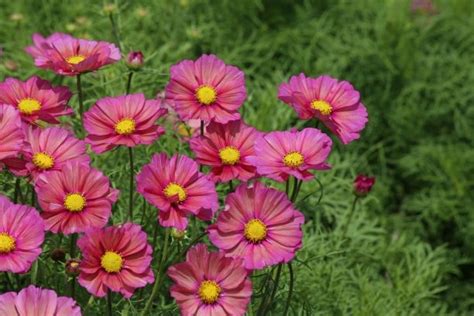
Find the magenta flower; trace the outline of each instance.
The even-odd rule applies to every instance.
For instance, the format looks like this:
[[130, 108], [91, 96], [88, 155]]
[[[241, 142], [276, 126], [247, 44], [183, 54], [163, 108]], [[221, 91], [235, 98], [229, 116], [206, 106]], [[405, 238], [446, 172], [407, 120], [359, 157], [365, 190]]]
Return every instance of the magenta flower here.
[[78, 280], [81, 286], [85, 287], [92, 295], [99, 297], [104, 297], [109, 289], [115, 292], [119, 292], [126, 298], [130, 298], [133, 294], [136, 288], [144, 287], [149, 283], [153, 283], [154, 279], [153, 273], [150, 267], [152, 259], [152, 247], [148, 244], [146, 234], [142, 231], [141, 226], [131, 223], [127, 223], [120, 226], [113, 226], [100, 229], [91, 229], [79, 239], [77, 244], [81, 251], [83, 257], [80, 263], [80, 274]]
[[55, 233], [71, 234], [72, 233], [81, 233], [91, 228], [101, 228], [106, 225], [111, 214], [112, 205], [118, 198], [118, 191], [110, 187], [109, 179], [99, 171], [90, 167], [87, 163], [76, 162], [67, 162], [60, 171], [54, 171], [43, 173], [36, 179], [35, 187], [39, 203], [43, 211], [41, 215], [45, 221], [46, 229]]
[[213, 122], [207, 126], [205, 136], [197, 136], [190, 141], [190, 147], [196, 155], [196, 161], [201, 164], [211, 166], [212, 178], [215, 181], [219, 181], [226, 182], [235, 179], [246, 181], [255, 176], [256, 170], [254, 166], [247, 160], [249, 156], [255, 155], [254, 146], [255, 141], [259, 133], [256, 129], [247, 125], [240, 121], [233, 121], [224, 125]]
[[126, 65], [131, 69], [140, 69], [142, 66], [143, 68], [144, 60], [144, 56], [142, 52], [140, 51], [131, 51], [127, 56]]
[[87, 72], [94, 71], [106, 65], [117, 62], [121, 57], [119, 49], [113, 44], [107, 42], [78, 39], [67, 34], [59, 33], [55, 33], [44, 39], [40, 34], [33, 34], [33, 41], [34, 45], [27, 47], [26, 50], [34, 59], [37, 67], [45, 69], [49, 69], [60, 75], [72, 76]]
[[374, 177], [367, 176], [359, 174], [355, 179], [353, 184], [354, 190], [354, 194], [360, 197], [364, 197], [365, 196], [370, 192], [372, 188], [375, 183], [376, 178]]
[[328, 76], [321, 76], [317, 78], [308, 78], [302, 72], [300, 75], [291, 77], [289, 83], [282, 83], [279, 88], [278, 96], [280, 100], [292, 106], [300, 118], [304, 120], [315, 118], [321, 121], [335, 134], [346, 144], [360, 137], [360, 133], [364, 128], [368, 120], [366, 108], [361, 102], [359, 92], [355, 90], [349, 82], [345, 81], [340, 81]]
[[248, 157], [248, 160], [257, 167], [257, 173], [259, 174], [281, 182], [286, 181], [290, 175], [302, 180], [311, 180], [315, 176], [308, 170], [325, 170], [331, 167], [325, 162], [331, 150], [332, 142], [328, 136], [317, 129], [311, 128], [306, 128], [299, 132], [295, 130], [270, 132], [257, 139], [255, 143], [255, 156]]
[[195, 61], [189, 60], [185, 60], [171, 67], [170, 71], [171, 75], [170, 81], [166, 88], [166, 97], [173, 100], [172, 104], [182, 120], [198, 119], [206, 122], [215, 121], [221, 123], [240, 119], [240, 115], [237, 111], [243, 103], [246, 97], [246, 92], [244, 76], [243, 72], [236, 67], [227, 65], [221, 60], [214, 55], [203, 55]]
[[276, 264], [289, 262], [294, 258], [296, 251], [302, 247], [302, 225], [304, 221], [304, 216], [294, 208], [292, 204], [284, 193], [274, 189], [267, 188], [259, 182], [255, 182], [252, 187], [242, 183], [234, 193], [229, 194], [226, 199], [226, 209], [220, 213], [216, 222], [208, 228], [210, 241], [228, 257], [243, 258], [245, 267], [250, 270], [259, 269]]
[[0, 295], [0, 315], [7, 316], [59, 316], [63, 315], [72, 316], [81, 316], [81, 312], [80, 308], [74, 300], [68, 297], [59, 297], [53, 290], [37, 288], [33, 285], [31, 285], [26, 288], [22, 289], [18, 294], [14, 292], [8, 292]]
[[38, 257], [42, 251], [40, 247], [44, 240], [44, 224], [39, 214], [34, 208], [24, 205], [18, 205], [12, 203], [5, 197], [0, 194], [0, 272], [24, 273], [28, 271], [33, 263]]
[[84, 126], [89, 135], [86, 138], [86, 142], [92, 145], [92, 149], [97, 153], [102, 153], [121, 145], [133, 147], [139, 144], [151, 144], [161, 135], [165, 132], [163, 128], [155, 124], [157, 119], [167, 113], [167, 110], [163, 109], [159, 100], [146, 100], [144, 95], [140, 93], [114, 97], [108, 97], [98, 100], [90, 110], [84, 114]]
[[204, 244], [198, 244], [189, 250], [186, 256], [186, 261], [172, 266], [168, 269], [168, 274], [175, 284], [171, 288], [171, 294], [179, 306], [181, 311], [181, 315], [199, 315], [203, 316], [212, 315], [231, 315], [235, 316], [244, 315], [252, 294], [252, 284], [244, 267], [241, 259], [236, 259], [226, 258], [223, 253], [209, 252]]
[[24, 131], [23, 133], [21, 118], [18, 111], [11, 107], [7, 105], [0, 104], [0, 161], [4, 159], [9, 158], [16, 157], [20, 152], [23, 146], [24, 142]]
[[136, 178], [138, 186], [137, 190], [150, 203], [157, 207], [159, 211], [159, 221], [162, 226], [169, 227], [174, 227], [181, 230], [186, 229], [188, 221], [186, 216], [193, 214], [203, 220], [210, 220], [218, 208], [218, 204], [217, 195], [214, 183], [208, 179], [206, 175], [199, 172], [197, 163], [188, 157], [181, 155], [174, 155], [169, 159], [165, 153], [154, 155], [151, 162], [143, 168]]
[[48, 81], [44, 80], [34, 75], [24, 82], [14, 78], [7, 78], [4, 83], [0, 83], [0, 103], [8, 104], [18, 109], [23, 120], [28, 123], [33, 124], [38, 120], [44, 121], [53, 124], [59, 123], [57, 117], [65, 115], [71, 115], [74, 111], [67, 105], [72, 95], [67, 86], [61, 86], [53, 87]]
[[89, 162], [89, 158], [86, 153], [86, 147], [84, 142], [76, 138], [67, 130], [56, 127], [44, 128], [46, 129], [34, 128], [28, 129], [26, 139], [30, 146], [26, 147], [22, 152], [26, 161], [26, 167], [29, 171], [34, 181], [40, 173], [47, 171], [59, 170], [69, 161]]

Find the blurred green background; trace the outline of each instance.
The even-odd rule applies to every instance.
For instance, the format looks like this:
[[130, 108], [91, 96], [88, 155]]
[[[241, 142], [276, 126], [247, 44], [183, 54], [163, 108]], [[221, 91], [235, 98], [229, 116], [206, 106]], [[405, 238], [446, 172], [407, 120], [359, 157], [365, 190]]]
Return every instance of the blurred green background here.
[[[243, 0], [118, 1], [114, 2], [57, 0], [25, 1], [0, 0], [0, 81], [11, 75], [23, 79], [35, 74], [69, 86], [75, 91], [74, 78], [61, 78], [35, 68], [24, 47], [31, 44], [31, 35], [36, 32], [46, 35], [59, 31], [85, 38], [112, 41], [120, 40], [124, 54], [131, 50], [143, 50], [146, 68], [135, 76], [132, 89], [153, 98], [167, 83], [169, 66], [185, 58], [194, 59], [203, 53], [215, 53], [227, 63], [237, 65], [246, 73], [248, 98], [242, 110], [245, 120], [261, 130], [287, 129], [294, 126], [301, 128], [307, 123], [298, 120], [294, 112], [276, 98], [278, 85], [292, 75], [302, 72], [310, 76], [325, 74], [350, 81], [360, 92], [369, 112], [369, 122], [360, 140], [347, 146], [337, 143], [331, 156], [332, 170], [319, 175], [325, 189], [320, 204], [318, 185], [310, 184], [303, 186], [303, 195], [317, 192], [299, 205], [307, 219], [305, 243], [296, 263], [296, 294], [290, 310], [296, 315], [468, 315], [474, 312], [474, 6], [474, 0], [434, 0], [432, 6], [413, 10], [411, 0], [321, 0], [317, 1]], [[123, 94], [128, 70], [121, 62], [102, 71], [84, 76], [86, 104], [90, 106], [101, 96]], [[127, 206], [127, 151], [117, 151], [94, 158], [94, 164], [112, 178], [115, 186], [124, 190], [117, 209]], [[352, 179], [360, 172], [377, 176], [375, 189], [358, 207], [348, 232], [349, 240], [341, 240], [341, 229], [352, 202]], [[171, 131], [154, 146], [139, 151], [138, 168], [150, 160], [150, 155], [156, 151], [187, 152], [186, 145], [177, 141]], [[287, 293], [283, 289], [272, 314], [280, 316]], [[123, 301], [116, 303], [125, 313], [134, 314], [134, 306]], [[112, 31], [110, 15], [117, 26], [118, 34]], [[176, 314], [176, 306], [171, 306], [168, 313]], [[149, 233], [153, 224], [151, 219], [146, 228]], [[115, 216], [118, 222], [122, 216], [119, 211]], [[77, 107], [75, 96], [70, 103]]]

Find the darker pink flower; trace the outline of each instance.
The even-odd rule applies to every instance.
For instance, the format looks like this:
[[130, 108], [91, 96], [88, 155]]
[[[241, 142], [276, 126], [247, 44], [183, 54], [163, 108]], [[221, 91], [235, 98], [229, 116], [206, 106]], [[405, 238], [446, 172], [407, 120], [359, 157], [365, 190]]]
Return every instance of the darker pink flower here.
[[45, 39], [39, 34], [34, 34], [33, 39], [34, 45], [27, 47], [26, 50], [34, 59], [37, 67], [45, 69], [49, 69], [60, 75], [72, 76], [87, 72], [94, 71], [106, 65], [117, 62], [121, 58], [119, 49], [113, 44], [107, 42], [78, 39], [63, 33], [55, 33]]
[[254, 128], [249, 126], [240, 121], [233, 121], [226, 124], [221, 124], [213, 122], [207, 126], [204, 136], [197, 136], [190, 141], [190, 147], [196, 155], [196, 161], [201, 164], [211, 166], [211, 176], [214, 181], [219, 181], [226, 182], [235, 179], [246, 181], [255, 176], [256, 172], [255, 168], [248, 160], [249, 156], [255, 155], [254, 148], [255, 140], [260, 133]]
[[246, 97], [246, 92], [244, 76], [243, 72], [236, 67], [227, 65], [221, 60], [214, 55], [203, 55], [195, 61], [189, 60], [185, 60], [171, 67], [170, 71], [171, 75], [170, 81], [166, 88], [166, 97], [172, 100], [172, 104], [182, 120], [198, 119], [206, 122], [215, 121], [221, 123], [241, 119], [238, 110], [243, 103]]
[[136, 176], [137, 184], [139, 193], [144, 196], [147, 201], [157, 207], [159, 211], [159, 220], [161, 225], [167, 227], [174, 227], [181, 230], [186, 229], [188, 221], [186, 216], [193, 214], [203, 220], [211, 220], [218, 207], [217, 195], [214, 183], [204, 174], [200, 173], [198, 169], [198, 164], [189, 157], [182, 155], [175, 155], [168, 159], [167, 154], [162, 153], [154, 155], [151, 162], [143, 167], [142, 171]]
[[90, 110], [84, 114], [84, 126], [89, 135], [86, 138], [86, 142], [92, 145], [92, 149], [97, 153], [102, 153], [112, 149], [119, 145], [133, 147], [139, 144], [151, 144], [161, 135], [165, 132], [163, 128], [156, 124], [156, 120], [166, 114], [168, 110], [161, 108], [160, 100], [146, 100], [144, 95], [140, 93], [114, 97], [108, 97], [98, 100]]
[[46, 129], [34, 128], [28, 128], [26, 138], [29, 146], [23, 150], [24, 159], [26, 160], [26, 166], [34, 181], [38, 175], [46, 171], [60, 170], [68, 161], [89, 162], [89, 158], [86, 153], [86, 147], [84, 142], [76, 138], [67, 130], [56, 127], [44, 128]]
[[311, 128], [306, 128], [299, 132], [295, 130], [270, 132], [257, 139], [255, 143], [255, 155], [248, 158], [249, 161], [257, 167], [257, 173], [259, 174], [281, 182], [286, 181], [290, 175], [302, 180], [311, 180], [315, 176], [308, 170], [323, 170], [331, 168], [326, 162], [331, 149], [332, 141], [328, 136], [317, 129]]
[[300, 75], [291, 77], [288, 83], [284, 83], [280, 85], [278, 95], [279, 99], [293, 107], [301, 119], [307, 120], [313, 118], [320, 120], [334, 133], [346, 144], [360, 137], [360, 133], [364, 128], [368, 120], [366, 108], [361, 102], [359, 92], [355, 90], [349, 82], [345, 81], [340, 81], [328, 76], [321, 76], [317, 78], [310, 78], [301, 73]]
[[0, 315], [5, 316], [59, 316], [63, 315], [72, 316], [81, 316], [81, 312], [80, 308], [74, 300], [68, 297], [59, 297], [53, 290], [38, 288], [33, 285], [31, 285], [26, 288], [22, 289], [18, 294], [14, 292], [10, 292], [0, 295]]
[[45, 221], [46, 229], [55, 233], [71, 234], [72, 233], [81, 233], [90, 228], [101, 228], [106, 225], [111, 214], [112, 205], [117, 199], [118, 195], [118, 191], [110, 187], [109, 179], [101, 172], [92, 168], [88, 164], [77, 162], [67, 162], [60, 171], [54, 171], [43, 173], [36, 179], [35, 187], [39, 203], [43, 211], [41, 215]]
[[74, 111], [67, 105], [72, 95], [67, 86], [60, 86], [54, 87], [47, 81], [35, 76], [24, 82], [14, 78], [7, 78], [4, 82], [0, 84], [0, 103], [8, 104], [18, 109], [23, 120], [27, 123], [34, 124], [38, 119], [52, 124], [60, 123], [57, 118], [64, 115], [71, 115]]
[[274, 189], [267, 188], [259, 182], [255, 182], [251, 187], [241, 183], [234, 193], [229, 194], [226, 199], [226, 209], [220, 213], [215, 224], [211, 225], [208, 230], [211, 242], [229, 257], [244, 259], [245, 267], [250, 270], [263, 268], [280, 263], [287, 263], [293, 259], [297, 250], [302, 247], [302, 225], [304, 221], [304, 216], [294, 208], [292, 204], [284, 193]]
[[168, 274], [175, 284], [170, 289], [171, 294], [179, 306], [181, 311], [181, 315], [187, 316], [198, 315], [204, 316], [219, 315], [230, 315], [235, 316], [244, 315], [252, 294], [252, 284], [244, 267], [241, 259], [226, 258], [223, 253], [209, 252], [204, 244], [198, 244], [188, 251], [185, 262], [179, 263], [172, 266], [168, 269]]
[[144, 56], [142, 52], [140, 51], [131, 51], [127, 56], [126, 64], [130, 69], [135, 70], [142, 68], [144, 63]]
[[81, 286], [85, 287], [92, 295], [99, 297], [104, 297], [109, 289], [115, 292], [120, 292], [124, 297], [129, 298], [132, 296], [136, 288], [141, 288], [154, 281], [153, 273], [150, 267], [152, 259], [152, 247], [148, 244], [146, 233], [142, 231], [141, 226], [130, 223], [126, 223], [120, 226], [112, 226], [101, 229], [92, 229], [87, 232], [79, 239], [77, 244], [82, 253], [82, 259], [80, 265], [80, 274], [78, 280]]
[[373, 177], [362, 175], [357, 175], [356, 179], [355, 179], [353, 184], [354, 190], [354, 194], [360, 197], [364, 197], [365, 196], [370, 192], [372, 188], [375, 183], [375, 177]]
[[13, 204], [5, 197], [0, 194], [0, 272], [24, 273], [28, 271], [33, 263], [38, 257], [42, 251], [40, 247], [44, 240], [44, 223], [37, 210], [29, 206]]
[[9, 158], [16, 157], [20, 152], [23, 146], [24, 142], [24, 132], [22, 128], [22, 124], [20, 115], [18, 111], [8, 105], [0, 104], [0, 161], [4, 159]]

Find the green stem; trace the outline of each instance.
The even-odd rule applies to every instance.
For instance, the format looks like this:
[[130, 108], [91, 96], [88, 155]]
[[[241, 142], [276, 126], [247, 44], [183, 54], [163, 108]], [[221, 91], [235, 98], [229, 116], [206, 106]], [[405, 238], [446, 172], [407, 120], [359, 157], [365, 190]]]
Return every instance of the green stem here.
[[294, 181], [294, 183], [291, 198], [291, 202], [294, 202], [296, 199], [300, 190], [302, 182], [303, 182], [302, 180], [300, 181], [295, 177], [293, 177]]
[[[75, 258], [76, 254], [76, 246], [77, 234], [75, 233], [71, 235], [70, 244], [70, 255], [71, 259]], [[70, 297], [74, 299], [75, 297], [75, 287], [76, 279], [77, 278], [73, 277], [72, 278], [70, 281]]]
[[12, 281], [11, 282], [10, 277], [8, 273], [9, 272], [4, 272], [4, 273], [6, 280], [7, 286], [7, 290], [9, 290], [13, 291], [14, 289]]
[[129, 151], [130, 170], [130, 174], [129, 193], [129, 215], [128, 213], [129, 220], [133, 221], [134, 193], [134, 166], [133, 151], [132, 147], [128, 147]]
[[231, 179], [229, 182], [229, 192], [233, 192], [234, 190], [233, 183]]
[[284, 312], [283, 314], [284, 316], [288, 315], [288, 313], [292, 297], [294, 284], [294, 275], [292, 265], [290, 261], [287, 265], [288, 267], [290, 277], [289, 290], [287, 299]]
[[34, 186], [32, 186], [31, 189], [31, 204], [34, 209], [36, 206], [35, 207], [36, 203], [36, 196]]
[[205, 121], [201, 120], [200, 125], [200, 135], [203, 136], [204, 136], [205, 131], [204, 126], [205, 128], [204, 123], [204, 122]]
[[80, 117], [81, 127], [82, 129], [83, 121], [84, 106], [83, 103], [83, 96], [81, 80], [81, 74], [78, 74], [76, 77], [77, 89], [79, 105], [79, 113]]
[[147, 315], [150, 310], [152, 305], [159, 290], [162, 280], [165, 261], [167, 257], [168, 247], [170, 235], [170, 229], [166, 229], [163, 247], [162, 252], [162, 256], [158, 267], [157, 268], [156, 273], [156, 277], [153, 289], [151, 294], [146, 304], [144, 309], [141, 314], [143, 316]]
[[353, 201], [351, 209], [345, 227], [343, 231], [342, 238], [343, 239], [345, 238], [348, 230], [348, 228], [352, 220], [353, 215], [356, 207], [356, 204], [359, 198], [360, 197], [356, 196], [355, 197]]
[[207, 235], [207, 232], [203, 232], [191, 241], [187, 246], [181, 253], [179, 257], [180, 258], [184, 257], [191, 247], [194, 245], [205, 236]]
[[14, 203], [17, 204], [18, 202], [18, 198], [21, 193], [20, 183], [20, 179], [18, 176], [15, 181], [15, 185], [14, 198]]
[[130, 94], [132, 80], [133, 74], [134, 72], [132, 71], [130, 72], [129, 72], [126, 88], [126, 93], [127, 95]]
[[263, 315], [265, 315], [268, 313], [269, 309], [267, 307], [271, 307], [272, 305], [277, 292], [281, 275], [282, 268], [282, 264], [279, 264], [277, 268], [277, 273], [272, 291], [269, 302], [268, 302], [267, 306], [263, 310]]
[[107, 292], [107, 314], [108, 316], [112, 316], [112, 293], [110, 289], [108, 289]]
[[120, 37], [117, 25], [116, 24], [113, 14], [109, 14], [109, 18], [111, 22], [112, 28], [113, 33], [118, 47], [120, 50], [121, 51], [122, 51]]

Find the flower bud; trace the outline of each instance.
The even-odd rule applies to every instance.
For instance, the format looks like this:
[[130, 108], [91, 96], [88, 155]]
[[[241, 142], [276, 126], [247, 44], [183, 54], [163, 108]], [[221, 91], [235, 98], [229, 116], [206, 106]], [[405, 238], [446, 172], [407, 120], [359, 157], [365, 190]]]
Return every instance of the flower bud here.
[[66, 257], [66, 251], [60, 248], [56, 248], [50, 252], [50, 255], [51, 259], [57, 262], [64, 262]]
[[184, 238], [186, 233], [186, 230], [181, 230], [174, 228], [172, 228], [171, 231], [171, 236], [176, 239], [180, 240]]
[[363, 175], [358, 175], [354, 181], [354, 194], [359, 197], [363, 197], [367, 195], [371, 190], [375, 182], [375, 177], [371, 177]]
[[142, 52], [140, 51], [132, 51], [128, 54], [126, 62], [127, 66], [131, 69], [139, 69], [143, 67], [144, 61], [143, 62], [144, 57]]
[[65, 267], [66, 271], [66, 275], [67, 274], [74, 277], [78, 276], [80, 272], [79, 263], [80, 265], [80, 260], [78, 259], [69, 259], [66, 263]]

